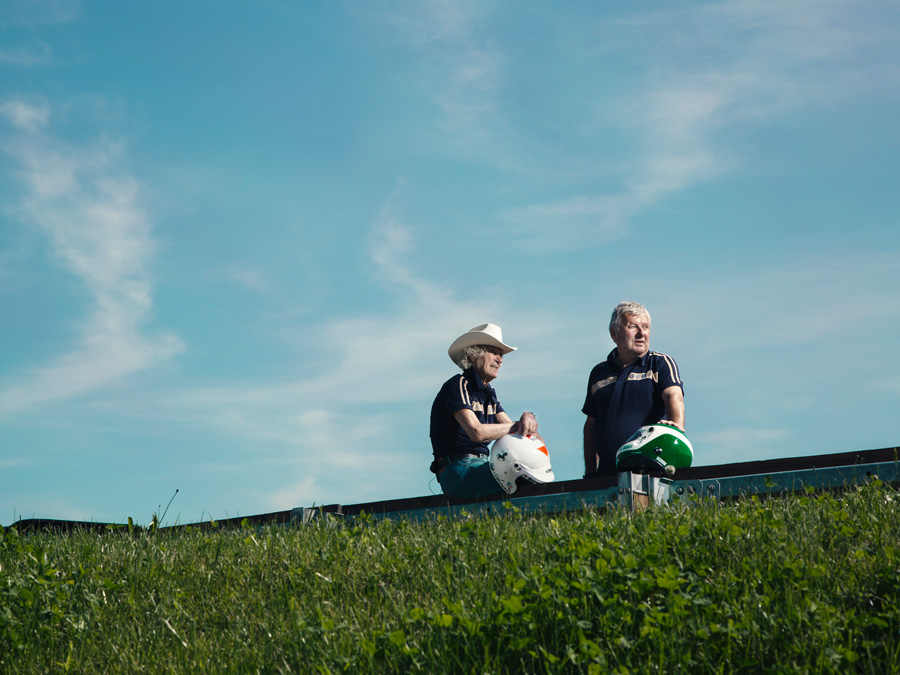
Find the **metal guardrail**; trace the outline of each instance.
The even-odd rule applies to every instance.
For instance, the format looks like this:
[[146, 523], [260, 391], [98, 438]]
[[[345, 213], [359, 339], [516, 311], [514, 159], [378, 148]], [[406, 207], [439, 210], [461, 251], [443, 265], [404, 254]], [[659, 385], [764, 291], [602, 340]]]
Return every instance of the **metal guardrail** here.
[[766, 496], [803, 491], [809, 488], [816, 490], [831, 490], [851, 487], [876, 478], [885, 482], [894, 484], [900, 482], [900, 469], [897, 462], [879, 462], [867, 464], [858, 464], [834, 467], [766, 473], [704, 480], [688, 480], [673, 484], [673, 498], [682, 498], [693, 494], [714, 497], [720, 500], [745, 498], [753, 495]]
[[321, 508], [294, 508], [293, 521], [307, 523], [326, 513], [350, 520], [362, 517], [371, 520], [422, 519], [436, 516], [455, 517], [479, 514], [499, 514], [514, 509], [527, 513], [554, 513], [592, 508], [622, 507], [634, 510], [677, 503], [699, 498], [712, 500], [716, 503], [753, 496], [774, 496], [797, 492], [844, 489], [876, 478], [891, 484], [900, 483], [900, 464], [894, 461], [732, 476], [716, 478], [678, 480], [629, 472], [619, 473], [617, 486], [602, 489], [522, 496], [499, 500], [454, 503], [416, 508], [403, 508], [366, 511], [365, 506], [345, 515], [341, 507], [326, 512]]
[[[259, 526], [270, 523], [308, 523], [325, 514], [350, 521], [364, 514], [366, 519], [420, 519], [437, 515], [456, 517], [472, 514], [498, 514], [513, 509], [528, 513], [551, 513], [589, 508], [620, 507], [638, 509], [701, 498], [719, 502], [753, 496], [771, 496], [809, 490], [839, 490], [876, 477], [889, 484], [900, 485], [900, 447], [813, 456], [785, 458], [679, 469], [676, 475], [680, 480], [627, 472], [615, 477], [574, 480], [521, 488], [516, 494], [472, 502], [453, 500], [441, 495], [358, 504], [300, 507], [284, 511], [198, 523], [173, 525], [161, 529], [176, 529], [184, 527], [228, 527]], [[119, 530], [127, 526], [120, 524], [44, 519], [21, 519], [9, 525], [25, 531]]]

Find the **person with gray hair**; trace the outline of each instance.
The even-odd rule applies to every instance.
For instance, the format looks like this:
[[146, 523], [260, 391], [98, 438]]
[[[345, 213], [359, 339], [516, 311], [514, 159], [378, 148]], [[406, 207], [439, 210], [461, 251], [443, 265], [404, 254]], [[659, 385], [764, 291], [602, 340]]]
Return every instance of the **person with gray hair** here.
[[472, 499], [504, 492], [490, 470], [488, 444], [510, 433], [523, 435], [536, 434], [539, 425], [533, 413], [524, 411], [518, 421], [513, 422], [500, 404], [495, 391], [490, 384], [497, 376], [505, 355], [517, 349], [503, 343], [500, 326], [488, 323], [473, 328], [455, 340], [448, 350], [449, 357], [463, 371], [445, 382], [432, 404], [430, 423], [430, 435], [434, 458], [429, 469], [435, 474], [444, 494], [461, 499]]
[[583, 430], [584, 446], [585, 476], [614, 476], [616, 472], [616, 453], [632, 434], [642, 426], [659, 423], [670, 424], [684, 431], [685, 417], [683, 384], [677, 364], [670, 355], [649, 350], [651, 323], [649, 311], [641, 303], [625, 300], [613, 310], [609, 326], [610, 337], [616, 345], [605, 361], [595, 366], [590, 374], [582, 412], [587, 416]]

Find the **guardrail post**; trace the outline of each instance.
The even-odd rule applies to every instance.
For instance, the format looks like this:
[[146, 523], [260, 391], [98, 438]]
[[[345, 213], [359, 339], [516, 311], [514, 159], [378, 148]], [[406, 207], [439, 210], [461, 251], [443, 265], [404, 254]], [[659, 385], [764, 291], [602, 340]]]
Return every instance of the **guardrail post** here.
[[643, 511], [651, 506], [664, 505], [669, 501], [672, 482], [670, 479], [657, 477], [646, 474], [640, 474], [626, 471], [617, 473], [618, 485], [618, 501], [633, 511]]

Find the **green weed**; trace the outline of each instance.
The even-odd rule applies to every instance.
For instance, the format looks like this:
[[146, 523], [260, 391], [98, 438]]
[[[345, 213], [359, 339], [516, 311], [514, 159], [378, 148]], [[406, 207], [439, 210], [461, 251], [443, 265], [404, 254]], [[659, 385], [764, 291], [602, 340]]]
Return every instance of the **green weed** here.
[[119, 527], [102, 533], [20, 535], [15, 528], [0, 529], [0, 673], [211, 672], [324, 673], [354, 672], [609, 673], [900, 672], [900, 499], [894, 489], [876, 482], [850, 492], [747, 501], [715, 507], [703, 502], [633, 513], [620, 509], [548, 516], [524, 515], [512, 506], [498, 517], [434, 518], [425, 522], [361, 520], [341, 527], [324, 518], [307, 525], [231, 529]]

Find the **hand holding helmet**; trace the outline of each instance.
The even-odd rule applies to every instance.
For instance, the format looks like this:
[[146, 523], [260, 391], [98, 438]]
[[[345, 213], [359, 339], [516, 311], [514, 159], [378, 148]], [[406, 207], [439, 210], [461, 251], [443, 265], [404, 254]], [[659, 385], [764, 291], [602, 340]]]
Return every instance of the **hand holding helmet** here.
[[616, 459], [617, 472], [646, 470], [663, 471], [668, 475], [672, 475], [674, 469], [690, 467], [693, 457], [692, 444], [678, 426], [671, 423], [664, 422], [640, 427], [617, 452]]
[[525, 436], [537, 435], [538, 423], [535, 415], [532, 412], [524, 411], [519, 420], [514, 424], [509, 433]]

